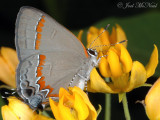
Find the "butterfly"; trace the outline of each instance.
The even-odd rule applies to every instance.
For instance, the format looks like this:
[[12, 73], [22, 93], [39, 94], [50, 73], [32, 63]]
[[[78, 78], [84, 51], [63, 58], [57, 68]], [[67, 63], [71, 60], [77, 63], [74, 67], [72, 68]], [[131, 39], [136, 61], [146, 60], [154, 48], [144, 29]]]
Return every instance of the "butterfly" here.
[[15, 42], [17, 54], [18, 54], [19, 64], [17, 68], [16, 73], [17, 92], [20, 97], [33, 109], [37, 109], [41, 107], [45, 108], [45, 106], [49, 101], [49, 97], [57, 101], [60, 87], [66, 88], [69, 87], [77, 86], [83, 89], [90, 77], [90, 73], [93, 68], [98, 65], [97, 54], [98, 56], [97, 50], [89, 48], [86, 50], [82, 43], [68, 30], [61, 25], [55, 20], [45, 13], [35, 8], [24, 6], [20, 10], [17, 16], [15, 34]]

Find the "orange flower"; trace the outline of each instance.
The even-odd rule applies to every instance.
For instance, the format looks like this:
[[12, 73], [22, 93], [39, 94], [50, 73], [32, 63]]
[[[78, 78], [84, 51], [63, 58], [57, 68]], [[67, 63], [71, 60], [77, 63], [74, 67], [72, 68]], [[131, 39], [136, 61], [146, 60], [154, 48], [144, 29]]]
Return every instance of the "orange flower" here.
[[54, 119], [41, 115], [38, 114], [34, 111], [26, 104], [14, 97], [10, 97], [8, 98], [9, 104], [7, 105], [1, 107], [3, 108], [1, 108], [3, 120], [38, 120], [36, 119], [41, 120], [52, 120]]
[[50, 104], [52, 111], [54, 115], [57, 120], [96, 120], [97, 116], [96, 110], [90, 102], [87, 95], [78, 87], [74, 86], [76, 87], [70, 88], [69, 87], [69, 92], [64, 89], [65, 88], [60, 88], [59, 95], [59, 102], [53, 101], [50, 97]]
[[15, 74], [17, 65], [18, 65], [18, 60], [16, 51], [10, 48], [4, 47], [2, 47], [0, 51], [0, 80], [1, 80], [8, 85], [14, 88], [16, 88]]

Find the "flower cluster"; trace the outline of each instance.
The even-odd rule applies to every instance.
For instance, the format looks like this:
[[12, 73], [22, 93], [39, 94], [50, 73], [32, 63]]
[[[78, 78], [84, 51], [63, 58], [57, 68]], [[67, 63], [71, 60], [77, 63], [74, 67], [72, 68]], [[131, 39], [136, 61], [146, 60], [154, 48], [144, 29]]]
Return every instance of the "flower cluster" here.
[[[100, 75], [95, 68], [92, 71], [90, 75], [90, 80], [88, 83], [88, 90], [92, 92], [114, 93], [119, 93], [128, 92], [134, 89], [135, 88], [145, 85], [146, 79], [153, 75], [158, 64], [158, 50], [156, 46], [157, 45], [154, 45], [154, 49], [152, 53], [149, 61], [147, 65], [145, 66], [141, 63], [138, 61], [132, 61], [132, 59], [127, 49], [126, 50], [127, 42], [122, 42], [124, 43], [116, 44], [124, 40], [127, 40], [125, 33], [119, 25], [116, 25], [116, 29], [115, 27], [113, 27], [111, 35], [109, 35], [108, 31], [106, 31], [92, 44], [91, 48], [95, 47], [98, 52], [99, 50], [99, 57], [103, 56], [100, 61], [99, 66]], [[91, 46], [90, 45], [96, 38], [104, 29], [102, 27], [100, 30], [94, 27], [90, 27], [90, 28], [87, 35], [87, 47]], [[111, 81], [105, 81], [101, 76], [106, 77], [111, 79]], [[80, 36], [79, 34], [79, 38], [81, 38]], [[105, 47], [100, 47], [103, 46]]]

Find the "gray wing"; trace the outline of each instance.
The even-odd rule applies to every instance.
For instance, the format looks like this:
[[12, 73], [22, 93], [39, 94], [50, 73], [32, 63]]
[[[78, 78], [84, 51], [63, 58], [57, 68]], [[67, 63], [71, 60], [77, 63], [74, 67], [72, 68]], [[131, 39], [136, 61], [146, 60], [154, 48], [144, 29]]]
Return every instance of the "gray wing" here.
[[31, 7], [22, 7], [19, 12], [17, 17], [16, 24], [16, 36], [15, 40], [16, 48], [18, 52], [18, 56], [20, 60], [22, 60], [35, 53], [38, 53], [42, 51], [68, 51], [76, 53], [80, 55], [80, 57], [84, 58], [85, 56], [85, 54], [83, 50], [83, 47], [80, 42], [72, 33], [62, 26], [52, 18], [48, 15], [41, 11]]
[[[24, 81], [31, 86], [35, 87], [37, 93], [37, 90], [42, 89], [41, 87], [42, 81], [45, 81], [45, 86], [43, 86], [43, 90], [44, 89], [49, 87], [53, 88], [50, 94], [58, 94], [59, 87], [67, 87], [75, 74], [76, 74], [80, 67], [83, 63], [86, 58], [85, 53], [83, 47], [80, 42], [75, 36], [62, 26], [49, 16], [43, 12], [34, 8], [28, 7], [22, 7], [17, 17], [16, 26], [16, 47], [18, 54], [18, 56], [20, 63], [17, 69], [17, 88], [19, 92], [24, 84], [21, 85]], [[23, 93], [18, 92], [20, 96]]]

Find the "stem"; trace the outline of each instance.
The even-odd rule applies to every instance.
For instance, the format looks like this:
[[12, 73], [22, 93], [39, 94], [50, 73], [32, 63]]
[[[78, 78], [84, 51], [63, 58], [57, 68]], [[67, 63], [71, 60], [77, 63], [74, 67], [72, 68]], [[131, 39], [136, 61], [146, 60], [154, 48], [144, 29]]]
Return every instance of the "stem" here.
[[105, 120], [110, 120], [111, 116], [111, 93], [110, 95], [109, 93], [105, 95]]
[[127, 100], [126, 93], [124, 93], [124, 96], [122, 100], [124, 111], [125, 116], [126, 120], [131, 120], [129, 111], [128, 106]]
[[[108, 92], [105, 96], [105, 120], [110, 120], [111, 118], [111, 94], [109, 93]], [[109, 82], [109, 78], [105, 78], [105, 81], [108, 82]]]

